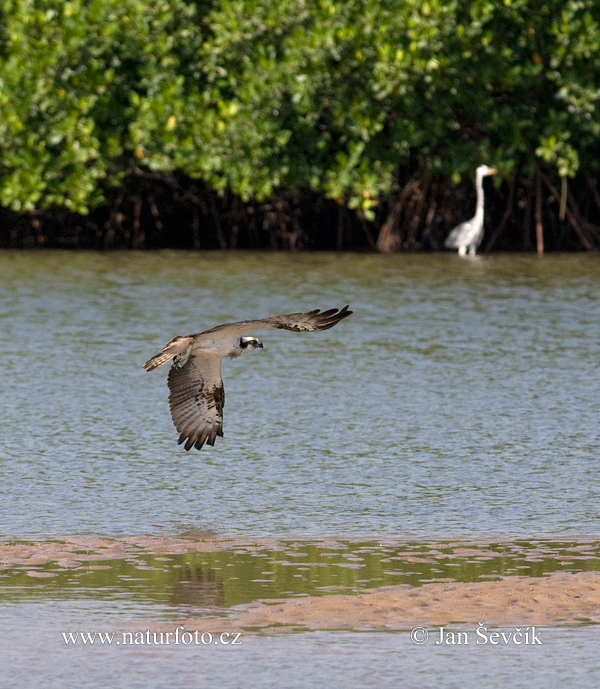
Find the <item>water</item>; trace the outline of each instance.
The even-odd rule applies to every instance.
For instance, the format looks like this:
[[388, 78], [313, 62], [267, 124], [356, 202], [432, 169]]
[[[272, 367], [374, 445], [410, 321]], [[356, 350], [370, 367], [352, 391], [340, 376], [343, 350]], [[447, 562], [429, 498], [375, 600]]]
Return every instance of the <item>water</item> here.
[[[32, 630], [31, 625], [40, 611], [34, 608], [22, 610], [23, 617], [3, 644], [2, 655], [13, 681], [2, 686], [13, 687], [42, 686], [55, 688], [75, 685], [86, 689], [101, 686], [124, 686], [145, 689], [161, 689], [166, 686], [199, 687], [215, 684], [230, 689], [248, 686], [277, 689], [283, 686], [293, 689], [325, 685], [336, 689], [403, 686], [424, 689], [460, 689], [485, 686], [494, 689], [531, 687], [533, 677], [537, 687], [587, 689], [598, 686], [600, 671], [597, 655], [600, 627], [590, 627], [584, 630], [560, 628], [542, 630], [543, 645], [523, 647], [478, 645], [437, 647], [434, 643], [418, 646], [412, 645], [406, 633], [317, 632], [243, 637], [241, 646], [110, 646], [67, 646], [47, 631]], [[57, 602], [50, 611], [60, 628], [69, 628], [74, 616], [91, 624], [107, 626], [106, 617], [94, 620], [94, 611], [83, 606], [74, 609]]]
[[[199, 529], [224, 534], [437, 537], [442, 535], [600, 535], [599, 489], [597, 484], [600, 406], [600, 262], [596, 256], [580, 255], [537, 258], [516, 255], [460, 260], [454, 256], [287, 255], [158, 253], [154, 254], [3, 253], [0, 264], [3, 429], [0, 448], [3, 495], [0, 520], [4, 534], [20, 538], [82, 533], [109, 535]], [[196, 332], [222, 322], [350, 303], [356, 313], [329, 331], [312, 335], [270, 330], [260, 334], [266, 349], [223, 365], [226, 394], [225, 435], [215, 447], [187, 453], [178, 447], [168, 411], [165, 368], [147, 375], [140, 365], [174, 335]]]
[[[20, 253], [0, 252], [0, 317], [2, 432], [0, 436], [0, 528], [5, 538], [43, 541], [84, 533], [116, 538], [136, 534], [214, 533], [218, 538], [342, 539], [363, 543], [392, 539], [421, 543], [461, 537], [508, 543], [530, 538], [561, 542], [600, 537], [599, 481], [600, 362], [600, 258], [593, 255], [485, 256], [462, 260], [453, 255], [378, 256], [354, 254], [154, 253]], [[257, 332], [266, 349], [225, 364], [225, 438], [199, 452], [181, 450], [169, 416], [164, 368], [146, 375], [139, 366], [176, 334], [187, 335], [223, 322], [306, 309], [340, 307], [348, 302], [355, 314], [324, 333]], [[443, 675], [458, 656], [412, 649], [398, 655], [398, 635], [319, 634], [257, 640], [232, 666], [241, 668], [269, 654], [273, 679], [286, 662], [298, 663], [318, 651], [324, 659], [336, 653], [373, 672], [380, 662], [390, 663], [420, 687], [433, 682], [421, 662]], [[84, 587], [84, 597], [65, 595], [71, 584], [38, 579], [30, 595], [20, 570], [10, 569], [2, 581], [8, 592], [2, 620], [22, 642], [29, 619], [38, 620], [40, 639], [77, 620], [110, 620], [114, 604], [102, 596], [114, 586], [108, 580]], [[116, 588], [130, 619], [156, 619], [170, 612], [145, 583], [137, 596], [127, 587]], [[98, 657], [116, 673], [128, 655], [101, 651], [86, 655], [77, 649], [78, 665], [90, 668]], [[484, 667], [472, 653], [461, 686], [476, 686]], [[527, 667], [561, 661], [562, 640], [551, 655], [520, 656]], [[598, 635], [591, 629], [573, 631], [582, 650], [594, 648]], [[49, 670], [57, 671], [56, 640], [41, 657]], [[314, 593], [317, 586], [300, 576], [292, 593]], [[238, 591], [260, 595], [245, 569]], [[181, 663], [181, 655], [162, 654], [164, 669]], [[356, 586], [356, 578], [338, 582], [329, 575], [324, 586]], [[188, 653], [180, 677], [198, 665]], [[223, 662], [221, 650], [210, 655], [213, 666]], [[330, 681], [334, 673], [325, 662], [322, 670]], [[139, 686], [155, 686], [146, 676]]]
[[[129, 604], [129, 615], [138, 615], [137, 604], [153, 604], [151, 618], [168, 620], [191, 618], [198, 614], [214, 614], [215, 609], [232, 607], [264, 599], [360, 593], [368, 589], [399, 584], [418, 586], [431, 582], [499, 580], [512, 575], [542, 577], [557, 572], [600, 572], [600, 541], [575, 545], [570, 542], [456, 543], [328, 542], [279, 542], [271, 544], [216, 542], [214, 549], [195, 551], [193, 542], [188, 542], [186, 552], [179, 546], [156, 554], [148, 544], [130, 542], [124, 552], [117, 554], [83, 541], [69, 557], [48, 552], [50, 544], [45, 543], [47, 562], [40, 555], [10, 561], [0, 576], [0, 602], [43, 601], [49, 598], [75, 601], [90, 599]], [[64, 542], [51, 544], [64, 550]]]
[[[101, 686], [124, 686], [145, 689], [162, 689], [166, 686], [199, 687], [215, 684], [230, 689], [248, 686], [275, 689], [283, 686], [296, 689], [325, 685], [335, 689], [403, 686], [424, 689], [460, 689], [485, 686], [494, 689], [531, 687], [533, 677], [537, 687], [587, 689], [598, 686], [600, 672], [597, 650], [600, 639], [600, 627], [589, 627], [585, 630], [561, 628], [542, 630], [542, 646], [498, 646], [480, 645], [436, 647], [434, 643], [418, 646], [412, 645], [406, 633], [317, 632], [243, 637], [241, 646], [110, 646], [67, 646], [47, 631], [32, 631], [31, 625], [40, 611], [35, 609], [22, 610], [23, 617], [3, 644], [2, 656], [13, 680], [7, 687], [45, 686], [53, 689], [75, 685], [86, 689]], [[74, 616], [88, 623], [107, 626], [106, 617], [94, 620], [94, 611], [84, 607], [65, 610], [64, 604], [56, 603], [50, 611], [60, 628], [68, 629]]]

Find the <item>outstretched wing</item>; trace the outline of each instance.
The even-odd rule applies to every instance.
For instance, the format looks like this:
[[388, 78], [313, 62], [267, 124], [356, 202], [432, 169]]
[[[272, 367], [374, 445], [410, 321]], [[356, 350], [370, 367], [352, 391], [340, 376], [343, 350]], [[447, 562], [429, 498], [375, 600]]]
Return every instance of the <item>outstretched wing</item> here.
[[341, 320], [349, 316], [353, 313], [347, 305], [340, 310], [332, 309], [322, 312], [318, 309], [305, 313], [297, 313], [275, 316], [262, 319], [237, 322], [218, 326], [200, 334], [217, 333], [227, 336], [233, 334], [238, 335], [251, 331], [266, 329], [284, 329], [297, 332], [312, 332], [326, 330], [333, 327]]
[[172, 420], [179, 433], [179, 444], [185, 443], [185, 451], [195, 447], [200, 450], [204, 444], [214, 445], [217, 436], [222, 436], [223, 421], [224, 391], [220, 368], [222, 357], [239, 355], [240, 345], [239, 336], [246, 332], [263, 329], [284, 329], [299, 332], [311, 332], [329, 329], [353, 313], [347, 305], [341, 309], [332, 309], [322, 312], [318, 309], [310, 312], [282, 315], [256, 320], [225, 324], [197, 334], [184, 337], [176, 337], [143, 366], [148, 372], [173, 360], [168, 376], [169, 398]]
[[196, 351], [190, 355], [183, 366], [173, 365], [168, 373], [169, 399], [172, 420], [179, 433], [178, 445], [185, 442], [185, 450], [189, 450], [193, 447], [200, 450], [205, 443], [213, 446], [217, 436], [223, 436], [223, 421], [224, 391], [220, 368], [220, 357], [203, 355]]

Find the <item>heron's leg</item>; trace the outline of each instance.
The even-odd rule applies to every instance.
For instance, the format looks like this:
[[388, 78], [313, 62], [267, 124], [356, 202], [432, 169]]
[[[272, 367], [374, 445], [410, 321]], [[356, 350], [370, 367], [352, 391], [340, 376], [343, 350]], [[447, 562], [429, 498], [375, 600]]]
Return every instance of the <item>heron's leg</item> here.
[[464, 245], [460, 245], [459, 248], [458, 253], [461, 257], [462, 256], [466, 255], [467, 249], [468, 248]]
[[469, 247], [469, 254], [471, 255], [475, 255], [476, 253], [476, 245], [474, 244], [470, 244]]

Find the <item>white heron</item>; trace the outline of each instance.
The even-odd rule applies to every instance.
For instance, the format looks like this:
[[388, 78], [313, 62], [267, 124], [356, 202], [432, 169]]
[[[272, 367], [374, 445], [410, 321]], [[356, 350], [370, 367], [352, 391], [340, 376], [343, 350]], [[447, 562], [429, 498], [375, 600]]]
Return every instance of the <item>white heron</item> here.
[[458, 248], [458, 253], [462, 256], [466, 254], [468, 248], [469, 254], [476, 255], [476, 250], [483, 238], [484, 215], [484, 202], [483, 177], [496, 174], [497, 170], [481, 164], [476, 171], [476, 181], [477, 203], [475, 216], [471, 219], [460, 224], [453, 229], [443, 244], [447, 248]]

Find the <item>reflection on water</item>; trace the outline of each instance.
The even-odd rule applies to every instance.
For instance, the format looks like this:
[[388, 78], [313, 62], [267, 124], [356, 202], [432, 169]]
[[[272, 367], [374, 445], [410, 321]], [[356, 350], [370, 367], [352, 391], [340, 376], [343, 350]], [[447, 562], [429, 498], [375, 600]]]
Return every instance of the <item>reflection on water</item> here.
[[[497, 579], [516, 575], [539, 577], [562, 571], [573, 572], [600, 571], [600, 542], [501, 542], [486, 544], [465, 542], [409, 543], [377, 542], [280, 542], [267, 545], [219, 542], [190, 542], [186, 552], [181, 552], [179, 540], [174, 552], [168, 552], [168, 542], [160, 554], [148, 552], [148, 548], [130, 543], [126, 552], [114, 559], [113, 553], [121, 544], [107, 540], [103, 548], [95, 549], [83, 544], [71, 547], [65, 560], [65, 544], [27, 544], [19, 551], [6, 546], [2, 552], [4, 564], [0, 570], [0, 599], [13, 601], [91, 598], [109, 600], [116, 598], [133, 609], [136, 604], [144, 604], [145, 616], [149, 614], [148, 604], [156, 604], [156, 615], [194, 614], [220, 607], [229, 607], [262, 599], [356, 593], [369, 589], [402, 583], [416, 586], [435, 581], [472, 582]], [[58, 545], [63, 551], [51, 550]]]
[[[250, 638], [236, 655], [229, 648], [181, 649], [66, 648], [60, 644], [60, 630], [103, 630], [134, 619], [172, 619], [176, 613], [205, 612], [263, 598], [347, 593], [384, 585], [442, 580], [473, 581], [504, 576], [599, 569], [600, 283], [600, 257], [591, 255], [455, 257], [309, 254], [0, 252], [0, 319], [2, 430], [0, 437], [0, 524], [5, 537], [40, 540], [39, 549], [68, 533], [107, 536], [106, 546], [66, 549], [58, 560], [42, 556], [5, 560], [0, 576], [1, 667], [12, 669], [6, 687], [127, 686], [203, 685], [279, 687], [344, 686], [406, 686], [521, 687], [533, 677], [545, 686], [597, 686], [597, 628], [555, 631], [549, 645], [533, 648], [459, 649], [412, 646], [406, 634], [312, 634]], [[341, 307], [349, 302], [355, 314], [323, 334], [263, 333], [265, 350], [225, 365], [225, 436], [215, 448], [187, 454], [179, 447], [169, 418], [164, 370], [148, 375], [138, 367], [173, 335], [196, 332], [222, 322], [315, 308]], [[234, 537], [234, 546], [204, 551], [114, 545], [108, 537], [139, 533], [168, 538], [185, 530]], [[256, 545], [265, 536], [278, 536], [278, 544]]]
[[[536, 257], [512, 255], [461, 260], [454, 256], [307, 255], [192, 253], [3, 253], [0, 258], [3, 431], [0, 441], [2, 531], [13, 537], [47, 537], [75, 534], [177, 533], [186, 527], [230, 535], [443, 537], [458, 536], [600, 535], [598, 464], [600, 401], [600, 256], [584, 255]], [[333, 329], [319, 334], [263, 333], [265, 350], [223, 365], [226, 391], [225, 434], [215, 448], [187, 454], [178, 446], [168, 411], [165, 371], [143, 374], [139, 365], [174, 335], [194, 332], [223, 321], [350, 303], [356, 313]]]
[[171, 583], [172, 591], [169, 603], [174, 607], [178, 608], [183, 606], [202, 609], [226, 605], [224, 591], [224, 585], [213, 568], [207, 571], [206, 567], [185, 563], [181, 575], [177, 574], [175, 581]]

